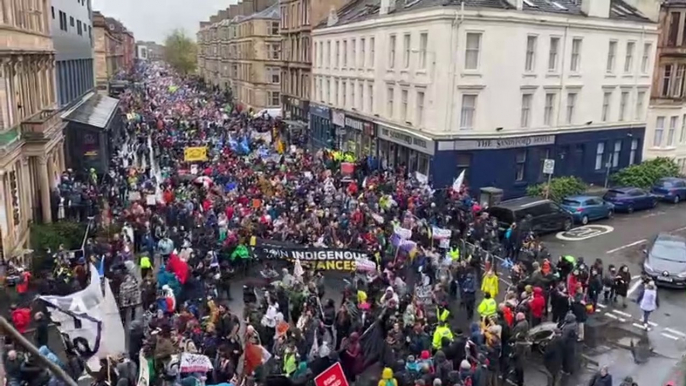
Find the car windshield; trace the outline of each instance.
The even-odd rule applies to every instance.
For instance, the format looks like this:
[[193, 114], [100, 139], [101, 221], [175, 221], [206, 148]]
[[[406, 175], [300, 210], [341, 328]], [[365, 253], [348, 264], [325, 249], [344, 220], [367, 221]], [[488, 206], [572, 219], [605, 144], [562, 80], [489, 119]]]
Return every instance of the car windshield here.
[[680, 239], [662, 239], [658, 238], [652, 248], [650, 253], [650, 257], [662, 260], [682, 263], [686, 263], [686, 243]]
[[608, 198], [612, 198], [623, 195], [624, 193], [620, 191], [614, 190], [610, 190], [608, 191], [607, 191], [604, 197]]
[[667, 180], [659, 180], [656, 185], [659, 187], [668, 188], [672, 188], [674, 185], [671, 181]]
[[561, 204], [566, 206], [575, 207], [580, 206], [580, 202], [578, 201], [566, 199], [563, 199], [562, 203]]

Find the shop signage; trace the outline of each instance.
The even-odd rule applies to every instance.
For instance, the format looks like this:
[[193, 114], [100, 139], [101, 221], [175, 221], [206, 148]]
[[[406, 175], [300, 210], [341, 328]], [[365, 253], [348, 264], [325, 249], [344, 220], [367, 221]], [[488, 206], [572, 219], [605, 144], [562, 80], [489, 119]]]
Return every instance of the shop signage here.
[[379, 138], [413, 149], [426, 154], [433, 155], [434, 153], [434, 140], [427, 139], [402, 131], [397, 130], [383, 125], [379, 125]]
[[454, 150], [475, 150], [498, 149], [504, 149], [535, 146], [550, 145], [555, 144], [555, 135], [543, 135], [541, 136], [515, 137], [511, 138], [485, 139], [457, 141], [456, 140]]
[[333, 124], [337, 126], [344, 127], [345, 125], [345, 116], [344, 112], [336, 110], [331, 111], [332, 117], [331, 119]]
[[328, 107], [315, 104], [311, 104], [310, 107], [310, 113], [313, 115], [326, 119], [331, 119], [330, 108]]
[[360, 131], [362, 131], [365, 135], [372, 136], [374, 135], [373, 124], [368, 122], [365, 122], [346, 116], [344, 121], [345, 123], [345, 127], [354, 129]]

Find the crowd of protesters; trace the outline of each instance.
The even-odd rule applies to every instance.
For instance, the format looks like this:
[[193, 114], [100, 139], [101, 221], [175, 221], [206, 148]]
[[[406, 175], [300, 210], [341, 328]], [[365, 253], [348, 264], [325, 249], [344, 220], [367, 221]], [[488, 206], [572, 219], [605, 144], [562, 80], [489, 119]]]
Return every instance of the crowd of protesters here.
[[[624, 307], [631, 277], [627, 267], [604, 266], [600, 259], [588, 263], [581, 257], [552, 257], [531, 231], [528, 218], [503, 231], [464, 187], [435, 189], [421, 176], [407, 172], [405, 165], [383, 170], [373, 158], [360, 159], [335, 151], [313, 151], [292, 144], [283, 121], [242, 109], [225, 93], [207, 87], [198, 80], [178, 77], [160, 64], [139, 67], [137, 76], [145, 82], [121, 94], [121, 108], [126, 117], [125, 140], [112, 161], [112, 171], [99, 177], [86, 171], [87, 183], [75, 183], [67, 172], [55, 196], [67, 209], [84, 199], [91, 201], [64, 215], [76, 219], [98, 215], [98, 222], [112, 230], [106, 242], [88, 239], [83, 256], [71, 262], [64, 251], [56, 251], [55, 281], [83, 288], [88, 283], [88, 263], [102, 264], [113, 284], [124, 319], [131, 320], [126, 357], [92, 375], [94, 384], [135, 385], [142, 365], [148, 369], [148, 382], [159, 384], [308, 385], [333, 364], [340, 363], [349, 384], [377, 383], [381, 386], [469, 386], [524, 385], [525, 362], [539, 355], [552, 386], [578, 369], [585, 322], [599, 302]], [[260, 251], [260, 239], [292, 246], [366, 251], [374, 258], [348, 273], [341, 303], [333, 300], [325, 278], [333, 274], [305, 261], [289, 262], [267, 259]], [[11, 350], [5, 362], [11, 384], [44, 385], [31, 369], [30, 357], [23, 361]], [[50, 353], [47, 341], [36, 341], [77, 380], [85, 368], [73, 347], [65, 364]], [[183, 371], [179, 356], [189, 352], [208, 359], [210, 367]], [[242, 295], [246, 311], [239, 315], [229, 307], [237, 280], [246, 281]], [[184, 149], [207, 146], [206, 160], [185, 161]], [[612, 385], [612, 376], [603, 368], [591, 381], [591, 386]], [[17, 307], [15, 325], [28, 325], [26, 308]], [[657, 297], [648, 284], [641, 301], [657, 303]], [[538, 338], [531, 331], [547, 332], [546, 338]]]

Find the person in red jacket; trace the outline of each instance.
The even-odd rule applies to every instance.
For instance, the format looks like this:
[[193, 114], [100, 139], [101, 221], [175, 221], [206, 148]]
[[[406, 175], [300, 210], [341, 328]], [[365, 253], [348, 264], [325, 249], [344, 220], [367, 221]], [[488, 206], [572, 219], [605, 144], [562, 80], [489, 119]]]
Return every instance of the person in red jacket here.
[[545, 299], [543, 295], [543, 290], [539, 287], [534, 287], [533, 292], [533, 297], [529, 304], [531, 313], [531, 327], [537, 326], [541, 323], [544, 311], [546, 304]]
[[16, 305], [12, 305], [10, 309], [11, 309], [11, 314], [12, 322], [17, 331], [23, 334], [27, 331], [31, 320], [31, 310], [27, 308], [19, 308], [18, 309]]

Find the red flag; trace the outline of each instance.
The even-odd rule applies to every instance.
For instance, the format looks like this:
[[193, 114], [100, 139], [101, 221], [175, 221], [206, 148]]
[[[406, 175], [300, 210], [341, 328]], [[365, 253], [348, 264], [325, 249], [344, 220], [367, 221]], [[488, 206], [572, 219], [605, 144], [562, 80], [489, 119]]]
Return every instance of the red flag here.
[[189, 274], [189, 268], [186, 262], [180, 259], [180, 258], [176, 253], [172, 253], [170, 257], [169, 261], [167, 265], [167, 270], [173, 272], [177, 278], [179, 282], [183, 285], [187, 281]]

